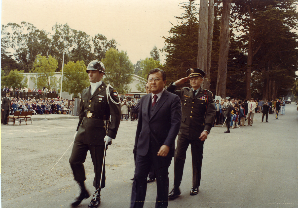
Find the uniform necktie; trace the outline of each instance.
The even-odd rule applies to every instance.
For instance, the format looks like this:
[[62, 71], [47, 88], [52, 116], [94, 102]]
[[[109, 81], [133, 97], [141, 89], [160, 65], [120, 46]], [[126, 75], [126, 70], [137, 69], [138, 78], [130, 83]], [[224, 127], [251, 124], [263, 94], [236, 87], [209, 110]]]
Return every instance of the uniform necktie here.
[[158, 96], [156, 94], [152, 97], [154, 98], [152, 105], [153, 108], [156, 103]]
[[193, 90], [193, 96], [194, 98], [196, 94], [196, 90]]

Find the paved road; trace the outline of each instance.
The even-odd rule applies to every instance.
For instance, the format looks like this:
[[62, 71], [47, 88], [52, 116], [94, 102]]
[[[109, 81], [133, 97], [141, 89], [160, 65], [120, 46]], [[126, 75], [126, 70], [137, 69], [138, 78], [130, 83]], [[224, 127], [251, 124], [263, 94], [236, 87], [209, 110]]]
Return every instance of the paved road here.
[[[282, 207], [291, 208], [298, 207], [298, 113], [296, 105], [293, 103], [286, 106], [286, 115], [280, 115], [278, 121], [273, 114], [269, 116], [269, 123], [261, 123], [261, 114], [256, 114], [253, 126], [247, 126], [231, 130], [231, 134], [224, 134], [225, 128], [221, 127], [214, 127], [205, 144], [201, 185], [200, 192], [197, 196], [189, 196], [189, 190], [191, 186], [191, 154], [189, 149], [181, 188], [182, 194], [178, 199], [169, 202], [169, 207], [177, 208], [184, 207], [218, 207], [223, 208], [254, 207]], [[57, 119], [49, 115], [47, 120], [35, 118], [32, 125], [1, 126], [2, 148], [2, 208], [13, 208], [46, 208], [69, 207], [69, 204], [78, 193], [78, 189], [71, 172], [68, 161], [71, 152], [74, 130], [77, 124], [78, 119]], [[122, 121], [117, 138], [107, 152], [107, 174], [106, 187], [102, 192], [102, 203], [99, 207], [116, 208], [129, 207], [132, 183], [130, 179], [133, 175], [134, 167], [132, 151], [137, 121]], [[154, 207], [156, 194], [156, 183], [148, 184], [145, 208]], [[89, 154], [86, 161], [87, 187], [92, 192], [93, 168]], [[169, 172], [171, 188], [173, 183], [173, 165], [171, 165]], [[90, 199], [84, 201], [79, 207], [87, 207]]]

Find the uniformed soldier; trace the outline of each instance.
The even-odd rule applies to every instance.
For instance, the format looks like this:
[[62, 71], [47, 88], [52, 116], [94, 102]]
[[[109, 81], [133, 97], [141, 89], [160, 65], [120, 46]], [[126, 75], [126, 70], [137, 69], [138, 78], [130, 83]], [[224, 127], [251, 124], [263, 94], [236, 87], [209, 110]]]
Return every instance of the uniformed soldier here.
[[90, 62], [87, 68], [87, 71], [90, 83], [89, 87], [83, 90], [81, 97], [79, 121], [71, 156], [69, 160], [73, 173], [75, 182], [76, 180], [80, 188], [80, 194], [72, 204], [73, 208], [79, 205], [83, 199], [89, 198], [89, 194], [85, 186], [84, 181], [86, 180], [84, 167], [83, 164], [85, 161], [88, 149], [90, 152], [94, 168], [95, 176], [93, 184], [96, 190], [88, 207], [92, 208], [100, 206], [100, 192], [104, 185], [105, 177], [104, 166], [103, 162], [106, 145], [111, 144], [112, 139], [115, 139], [120, 122], [120, 105], [117, 92], [113, 89], [101, 81], [105, 72], [104, 66], [102, 62], [95, 60]]
[[[180, 97], [182, 104], [182, 116], [181, 125], [174, 157], [174, 187], [169, 194], [169, 199], [176, 199], [181, 193], [179, 186], [180, 186], [182, 178], [184, 165], [186, 157], [186, 152], [190, 143], [191, 145], [193, 173], [192, 187], [190, 191], [190, 195], [198, 195], [201, 177], [201, 170], [203, 155], [203, 145], [212, 127], [215, 117], [216, 111], [212, 94], [210, 91], [201, 89], [201, 85], [205, 74], [202, 70], [195, 68], [191, 68], [187, 70], [187, 77], [178, 80], [170, 85], [167, 90], [178, 95]], [[180, 90], [176, 90], [176, 86], [177, 86], [182, 84], [189, 80], [190, 82], [191, 88], [185, 87]]]

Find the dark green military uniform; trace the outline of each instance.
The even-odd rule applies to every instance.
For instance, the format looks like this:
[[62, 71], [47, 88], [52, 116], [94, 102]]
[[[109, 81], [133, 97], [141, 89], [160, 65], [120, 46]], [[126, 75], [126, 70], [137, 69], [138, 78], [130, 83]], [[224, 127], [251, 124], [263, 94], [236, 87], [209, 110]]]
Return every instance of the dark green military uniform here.
[[175, 152], [174, 167], [174, 187], [178, 188], [180, 186], [182, 178], [184, 165], [186, 157], [186, 152], [189, 144], [191, 144], [192, 159], [193, 171], [193, 187], [200, 187], [201, 170], [203, 155], [203, 147], [204, 141], [201, 141], [199, 138], [201, 134], [204, 130], [209, 133], [212, 127], [215, 117], [216, 111], [211, 91], [199, 89], [195, 96], [193, 89], [186, 87], [179, 90], [175, 90], [176, 86], [172, 84], [166, 89], [169, 91], [176, 94], [180, 97], [182, 104], [182, 117], [180, 130], [176, 148]]
[[[104, 157], [104, 149], [105, 145], [104, 138], [106, 135], [114, 139], [116, 136], [120, 121], [120, 105], [118, 100], [117, 93], [114, 89], [110, 88], [108, 89], [109, 95], [108, 97], [106, 91], [107, 89], [107, 84], [102, 83], [95, 91], [91, 97], [90, 87], [83, 90], [80, 106], [79, 122], [72, 152], [71, 156], [69, 160], [74, 175], [74, 179], [79, 183], [83, 183], [86, 178], [83, 164], [85, 161], [88, 149], [90, 152], [94, 168], [95, 176], [93, 185], [96, 189], [101, 188], [100, 186], [103, 157]], [[109, 120], [106, 130], [105, 120]]]

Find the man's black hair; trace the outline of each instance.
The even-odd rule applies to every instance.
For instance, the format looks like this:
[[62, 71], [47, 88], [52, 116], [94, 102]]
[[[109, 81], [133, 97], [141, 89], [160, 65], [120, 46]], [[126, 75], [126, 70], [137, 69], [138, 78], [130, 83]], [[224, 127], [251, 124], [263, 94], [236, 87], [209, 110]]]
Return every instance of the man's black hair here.
[[148, 79], [150, 74], [153, 74], [159, 72], [162, 74], [163, 80], [164, 82], [166, 79], [166, 75], [164, 71], [158, 68], [157, 68], [150, 70], [150, 71], [147, 76], [147, 81]]

